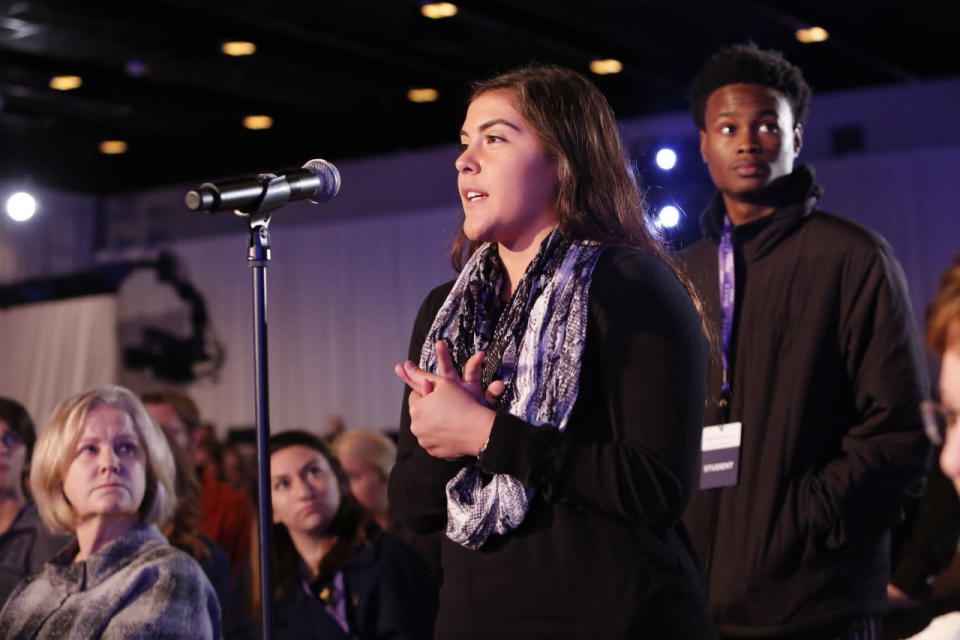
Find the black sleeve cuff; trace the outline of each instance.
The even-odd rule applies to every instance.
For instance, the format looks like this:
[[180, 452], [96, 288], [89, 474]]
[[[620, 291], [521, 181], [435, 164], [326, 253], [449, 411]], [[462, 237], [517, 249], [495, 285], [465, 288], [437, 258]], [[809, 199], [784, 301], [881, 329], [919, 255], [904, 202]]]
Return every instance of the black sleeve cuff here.
[[536, 471], [538, 463], [559, 435], [558, 429], [549, 425], [534, 426], [508, 413], [497, 412], [486, 449], [478, 458], [478, 466], [485, 471], [495, 474], [508, 474], [518, 479], [527, 487], [536, 485]]

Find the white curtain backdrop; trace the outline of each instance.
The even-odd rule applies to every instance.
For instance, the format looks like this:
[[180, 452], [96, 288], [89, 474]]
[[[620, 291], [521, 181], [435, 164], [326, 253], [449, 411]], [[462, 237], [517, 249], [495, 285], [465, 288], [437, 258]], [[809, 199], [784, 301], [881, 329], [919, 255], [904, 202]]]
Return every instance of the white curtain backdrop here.
[[4, 336], [4, 366], [0, 368], [0, 395], [17, 399], [27, 408], [40, 430], [55, 405], [66, 396], [91, 386], [112, 383], [117, 379], [118, 357], [116, 328], [117, 324], [116, 299], [114, 295], [99, 295], [18, 306], [0, 312], [0, 335]]

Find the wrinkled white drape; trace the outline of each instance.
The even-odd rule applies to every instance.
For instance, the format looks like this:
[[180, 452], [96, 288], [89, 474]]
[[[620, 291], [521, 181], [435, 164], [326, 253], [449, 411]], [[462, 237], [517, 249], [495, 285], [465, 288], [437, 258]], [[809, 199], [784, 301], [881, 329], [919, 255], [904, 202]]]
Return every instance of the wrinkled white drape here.
[[19, 400], [28, 410], [39, 428], [43, 426], [54, 406], [66, 396], [94, 385], [113, 383], [117, 379], [118, 353], [116, 333], [116, 298], [112, 295], [98, 295], [18, 306], [0, 312], [0, 334], [3, 338], [3, 365], [0, 369], [0, 394]]

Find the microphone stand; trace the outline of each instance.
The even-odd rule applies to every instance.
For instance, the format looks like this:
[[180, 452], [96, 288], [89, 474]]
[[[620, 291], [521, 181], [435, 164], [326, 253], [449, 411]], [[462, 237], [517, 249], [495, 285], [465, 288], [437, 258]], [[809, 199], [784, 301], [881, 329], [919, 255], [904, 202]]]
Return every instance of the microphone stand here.
[[236, 211], [236, 215], [248, 218], [249, 236], [247, 259], [253, 275], [255, 397], [256, 419], [258, 526], [259, 560], [260, 566], [261, 626], [263, 640], [271, 640], [273, 629], [273, 599], [271, 541], [272, 513], [270, 479], [270, 459], [268, 445], [270, 438], [267, 347], [267, 297], [266, 272], [271, 256], [269, 225], [271, 212], [287, 203], [290, 197], [290, 185], [283, 177], [272, 174], [261, 174], [257, 177], [262, 181], [263, 189], [261, 196], [250, 211]]

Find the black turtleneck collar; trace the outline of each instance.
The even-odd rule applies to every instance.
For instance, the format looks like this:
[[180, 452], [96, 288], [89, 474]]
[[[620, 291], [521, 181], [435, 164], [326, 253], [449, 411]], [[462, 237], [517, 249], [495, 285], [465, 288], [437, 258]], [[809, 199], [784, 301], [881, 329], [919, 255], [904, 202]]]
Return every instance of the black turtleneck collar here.
[[[739, 241], [746, 242], [751, 245], [751, 252], [758, 256], [766, 253], [791, 231], [814, 209], [822, 194], [822, 189], [816, 182], [814, 169], [810, 165], [802, 164], [796, 166], [790, 174], [779, 179], [771, 185], [771, 204], [776, 208], [772, 214], [736, 227], [734, 236]], [[721, 235], [726, 212], [722, 195], [717, 192], [701, 216], [701, 226], [704, 236], [718, 242]]]

